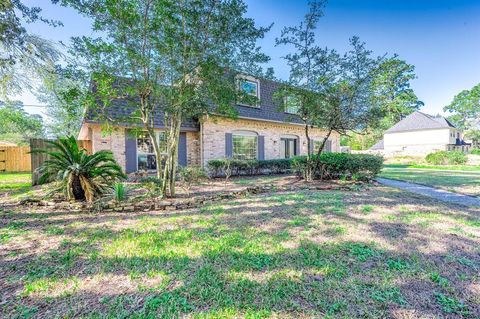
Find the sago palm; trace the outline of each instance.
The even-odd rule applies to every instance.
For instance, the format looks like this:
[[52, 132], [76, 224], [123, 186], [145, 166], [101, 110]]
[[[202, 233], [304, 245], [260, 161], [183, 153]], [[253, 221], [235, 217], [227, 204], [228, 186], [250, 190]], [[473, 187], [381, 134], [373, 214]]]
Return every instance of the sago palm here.
[[57, 180], [59, 184], [55, 191], [63, 191], [68, 200], [86, 200], [90, 202], [97, 196], [100, 195], [108, 189], [117, 181], [126, 177], [117, 163], [114, 158], [112, 152], [103, 150], [90, 155], [83, 149], [79, 148], [74, 136], [59, 138], [59, 141], [49, 141], [51, 148], [32, 151], [49, 155], [49, 159], [45, 161], [39, 169], [39, 181], [42, 183], [48, 181]]

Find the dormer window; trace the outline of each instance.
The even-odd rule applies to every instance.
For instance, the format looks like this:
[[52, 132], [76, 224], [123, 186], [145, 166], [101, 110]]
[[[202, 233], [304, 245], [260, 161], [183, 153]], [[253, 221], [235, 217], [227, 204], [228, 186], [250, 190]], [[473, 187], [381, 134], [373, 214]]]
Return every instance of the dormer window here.
[[255, 97], [258, 97], [257, 93], [258, 91], [258, 86], [257, 82], [255, 82], [247, 80], [242, 79], [241, 81], [240, 79], [241, 90], [245, 93], [249, 95], [251, 95]]
[[247, 76], [238, 77], [238, 89], [244, 94], [240, 98], [239, 104], [241, 105], [255, 107], [259, 107], [258, 102], [260, 98], [260, 88], [259, 81], [253, 77]]
[[298, 114], [300, 108], [299, 103], [297, 98], [293, 96], [286, 96], [284, 100], [285, 108], [285, 113], [294, 114]]

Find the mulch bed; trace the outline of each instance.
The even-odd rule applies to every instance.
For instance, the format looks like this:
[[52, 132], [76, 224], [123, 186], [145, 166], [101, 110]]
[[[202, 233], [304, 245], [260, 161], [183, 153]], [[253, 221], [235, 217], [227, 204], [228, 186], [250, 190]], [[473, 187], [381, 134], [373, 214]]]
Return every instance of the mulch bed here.
[[283, 192], [295, 190], [348, 190], [364, 183], [358, 182], [316, 181], [308, 183], [301, 179], [295, 176], [281, 175], [273, 181], [266, 182], [262, 180], [262, 177], [254, 177], [242, 178], [243, 182], [249, 184], [250, 178], [252, 186], [248, 185], [236, 184], [233, 178], [227, 185], [223, 179], [214, 179], [205, 184], [195, 185], [191, 190], [189, 194], [182, 192], [175, 198], [156, 198], [137, 200], [128, 200], [124, 202], [117, 202], [113, 200], [105, 201], [100, 200], [93, 203], [79, 202], [68, 202], [59, 197], [47, 200], [36, 197], [26, 198], [15, 203], [11, 203], [10, 206], [42, 206], [51, 207], [52, 210], [68, 210], [73, 212], [86, 211], [96, 212], [99, 211], [120, 211], [129, 212], [155, 210], [178, 210], [198, 207], [204, 204], [227, 199], [241, 198], [252, 195], [276, 192]]

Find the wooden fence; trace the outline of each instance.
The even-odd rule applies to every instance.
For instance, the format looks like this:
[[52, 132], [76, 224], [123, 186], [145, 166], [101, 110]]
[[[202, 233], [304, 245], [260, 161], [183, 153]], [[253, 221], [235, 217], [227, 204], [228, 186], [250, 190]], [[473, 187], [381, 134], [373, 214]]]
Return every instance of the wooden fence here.
[[[32, 176], [32, 185], [36, 185], [38, 182], [38, 175], [34, 171], [41, 166], [49, 157], [47, 154], [39, 153], [33, 153], [28, 155], [30, 155]], [[47, 142], [50, 140], [42, 139], [30, 139], [30, 145], [29, 149], [48, 149], [52, 146]], [[78, 140], [77, 142], [80, 148], [84, 148], [88, 154], [92, 154], [92, 146], [91, 141], [83, 140]]]
[[0, 146], [0, 172], [31, 172], [31, 165], [30, 146]]

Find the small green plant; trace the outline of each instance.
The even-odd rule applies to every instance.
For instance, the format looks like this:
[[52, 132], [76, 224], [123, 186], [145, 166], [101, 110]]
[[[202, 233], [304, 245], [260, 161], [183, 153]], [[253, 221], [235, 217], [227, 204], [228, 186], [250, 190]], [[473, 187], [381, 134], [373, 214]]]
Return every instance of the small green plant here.
[[467, 314], [468, 310], [465, 304], [457, 299], [453, 297], [450, 297], [442, 293], [436, 292], [435, 291], [434, 295], [438, 304], [442, 307], [442, 310], [446, 313], [463, 314]]
[[368, 214], [372, 212], [374, 208], [372, 205], [364, 205], [361, 207], [361, 211], [365, 214]]
[[208, 177], [205, 171], [201, 167], [197, 166], [189, 166], [185, 167], [181, 167], [178, 172], [179, 179], [181, 183], [182, 188], [185, 190], [188, 195], [190, 195], [190, 191], [192, 186], [199, 183]]
[[331, 228], [327, 229], [325, 233], [330, 236], [338, 236], [346, 234], [347, 230], [345, 227], [339, 225]]
[[399, 271], [407, 269], [409, 266], [408, 262], [399, 258], [395, 258], [397, 259], [388, 259], [386, 262], [387, 265], [389, 269]]
[[113, 192], [115, 201], [117, 202], [121, 202], [125, 200], [126, 198], [127, 190], [126, 186], [122, 183], [117, 183], [115, 184], [114, 185]]
[[372, 248], [365, 244], [361, 243], [349, 243], [347, 246], [349, 250], [350, 255], [356, 257], [359, 261], [364, 262], [371, 258], [378, 256], [381, 253], [373, 248]]
[[151, 177], [146, 177], [141, 179], [140, 182], [142, 187], [147, 190], [147, 192], [146, 196], [150, 198], [155, 198], [160, 196], [161, 194], [162, 184], [162, 180], [156, 177], [150, 176]]
[[405, 304], [406, 302], [398, 287], [389, 287], [391, 288], [381, 289], [373, 289], [370, 294], [370, 297], [374, 300], [378, 302], [384, 303], [393, 302], [399, 304]]
[[440, 285], [441, 287], [446, 288], [449, 284], [449, 280], [443, 277], [437, 272], [434, 272], [430, 274], [430, 280], [431, 280], [436, 283]]

